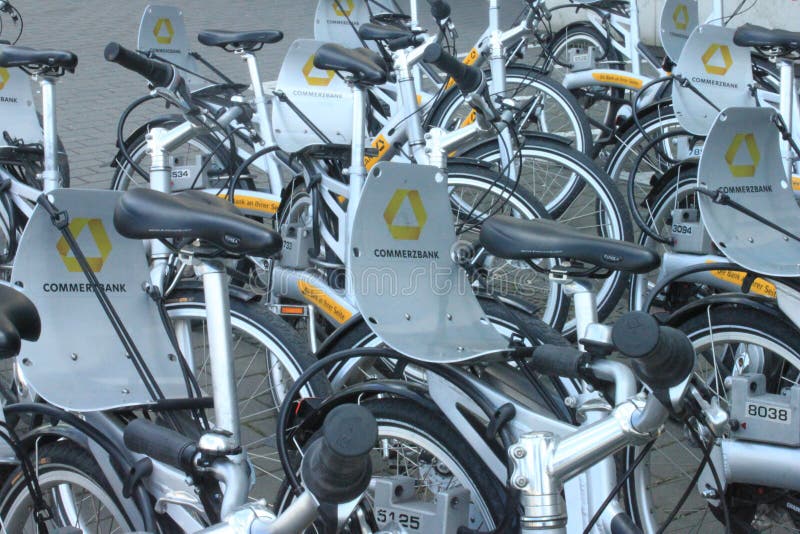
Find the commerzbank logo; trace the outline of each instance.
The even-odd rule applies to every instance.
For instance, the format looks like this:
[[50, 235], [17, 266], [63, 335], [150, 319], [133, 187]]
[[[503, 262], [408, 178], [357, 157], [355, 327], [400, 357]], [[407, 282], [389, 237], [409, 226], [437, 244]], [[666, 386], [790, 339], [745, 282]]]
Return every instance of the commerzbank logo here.
[[672, 16], [672, 19], [677, 30], [687, 30], [689, 23], [689, 14], [687, 6], [684, 4], [679, 4], [676, 8]]
[[156, 22], [153, 31], [156, 41], [160, 44], [171, 44], [174, 34], [174, 30], [170, 19], [166, 18], [159, 18]]
[[728, 45], [723, 45], [716, 43], [712, 43], [704, 53], [701, 58], [702, 62], [707, 73], [721, 76], [726, 74], [734, 62]]
[[10, 77], [10, 75], [9, 71], [5, 68], [0, 68], [0, 91], [4, 88]]
[[734, 177], [741, 178], [747, 178], [754, 177], [760, 160], [760, 154], [754, 134], [750, 133], [740, 133], [735, 135], [730, 145], [725, 154], [725, 159], [731, 173]]
[[[88, 231], [95, 245], [98, 252], [98, 256], [87, 256], [86, 259], [91, 270], [96, 273], [100, 272], [112, 249], [112, 245], [101, 220], [96, 218], [75, 218], [69, 223], [69, 228], [76, 240], [84, 231]], [[69, 272], [79, 272], [82, 270], [78, 261], [74, 256], [69, 256], [70, 252], [70, 248], [63, 235], [56, 244], [56, 248], [62, 261]]]
[[397, 240], [418, 240], [427, 220], [427, 215], [418, 190], [398, 189], [391, 198], [384, 212], [383, 216], [392, 237]]
[[334, 0], [333, 5], [334, 13], [341, 17], [349, 16], [353, 11], [355, 7], [354, 0]]
[[[334, 70], [326, 70], [316, 69], [313, 64], [314, 60], [314, 55], [312, 54], [302, 68], [302, 72], [308, 84], [312, 86], [328, 86], [334, 78], [335, 74]], [[318, 73], [320, 72], [324, 73], [324, 76], [320, 76], [314, 73]]]

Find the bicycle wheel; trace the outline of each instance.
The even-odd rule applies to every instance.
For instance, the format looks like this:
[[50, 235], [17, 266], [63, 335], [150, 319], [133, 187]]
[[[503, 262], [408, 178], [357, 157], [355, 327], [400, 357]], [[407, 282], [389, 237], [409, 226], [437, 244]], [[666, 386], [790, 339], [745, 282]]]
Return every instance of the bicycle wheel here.
[[[286, 392], [293, 382], [314, 360], [304, 340], [284, 321], [256, 302], [247, 302], [231, 298], [231, 320], [242, 438], [242, 443], [255, 470], [256, 482], [251, 494], [260, 498], [273, 499], [284, 477], [275, 449], [275, 416]], [[184, 355], [192, 364], [201, 390], [211, 394], [211, 380], [206, 323], [205, 301], [201, 290], [179, 289], [169, 296], [167, 308]], [[324, 377], [318, 375], [309, 384], [309, 388], [304, 394], [312, 397], [326, 395], [331, 389]]]
[[[407, 502], [433, 502], [437, 492], [459, 487], [467, 489], [470, 495], [470, 506], [467, 526], [476, 531], [490, 531], [500, 522], [505, 500], [504, 488], [460, 435], [440, 413], [404, 399], [386, 398], [361, 404], [371, 411], [378, 425], [378, 443], [372, 455], [373, 480], [380, 478], [409, 477], [413, 482], [414, 494]], [[363, 502], [351, 519], [351, 532], [368, 532], [377, 525], [375, 511], [390, 503], [376, 502], [373, 490], [368, 490]], [[289, 492], [285, 492], [276, 503], [277, 509], [282, 510], [292, 501]], [[319, 528], [310, 528], [309, 532], [317, 532]]]
[[[721, 406], [727, 406], [728, 392], [724, 386], [725, 379], [733, 374], [755, 373], [765, 375], [768, 393], [780, 393], [786, 388], [797, 384], [800, 373], [800, 337], [795, 327], [771, 314], [755, 309], [726, 304], [710, 307], [679, 325], [692, 342], [698, 355], [695, 373], [721, 400]], [[702, 453], [694, 443], [689, 441], [681, 425], [671, 421], [642, 465], [645, 471], [629, 481], [627, 494], [632, 514], [647, 532], [655, 532], [672, 509], [678, 497], [687, 486], [699, 463]], [[796, 502], [798, 494], [775, 488], [729, 485], [726, 496], [733, 524], [731, 532], [794, 532], [800, 528], [800, 516], [790, 511], [787, 502]], [[669, 529], [706, 532], [720, 531], [721, 511], [710, 508], [698, 491], [694, 491]], [[632, 453], [625, 459], [630, 463]], [[734, 498], [737, 506], [731, 505]]]
[[[593, 27], [584, 23], [577, 23], [566, 27], [560, 31], [548, 45], [543, 68], [555, 82], [562, 83], [565, 75], [569, 70], [569, 50], [594, 48], [598, 59], [597, 68], [624, 69], [624, 64], [619, 53], [613, 46], [609, 46], [608, 38]], [[625, 93], [623, 89], [598, 86], [589, 86], [571, 91], [592, 122], [609, 127], [613, 124], [620, 106], [617, 102], [624, 97]]]
[[[588, 234], [626, 241], [633, 241], [633, 229], [629, 214], [621, 194], [608, 177], [585, 155], [558, 141], [531, 136], [527, 138], [525, 143], [519, 150], [519, 157], [514, 160], [519, 170], [519, 187], [534, 195], [547, 209], [554, 220], [567, 224]], [[601, 318], [606, 317], [613, 309], [627, 286], [629, 277], [625, 273], [614, 272], [597, 287], [598, 310]], [[466, 151], [465, 156], [496, 164], [500, 162], [500, 150], [497, 140], [487, 140]], [[565, 326], [552, 321], [548, 318], [543, 319], [556, 328], [564, 327], [567, 332], [574, 330], [574, 320], [568, 321]]]
[[[42, 446], [33, 460], [44, 499], [54, 515], [46, 524], [50, 532], [66, 527], [79, 527], [81, 532], [106, 533], [132, 531], [134, 527], [111, 490], [99, 467], [86, 450], [68, 441], [60, 441]], [[2, 520], [2, 531], [15, 534], [38, 533], [39, 529], [34, 519], [34, 503], [21, 471], [17, 468], [7, 479], [0, 493], [0, 516]]]
[[[230, 162], [230, 152], [226, 146], [220, 146], [220, 140], [210, 134], [202, 134], [193, 138], [170, 153], [173, 172], [181, 172], [186, 169], [187, 174], [206, 164], [205, 173], [209, 180], [209, 187], [222, 186], [229, 176]], [[148, 153], [147, 138], [148, 133], [153, 127], [172, 128], [184, 122], [180, 117], [156, 122], [146, 128], [141, 128], [139, 132], [125, 140], [125, 145], [130, 156], [146, 173], [150, 171], [150, 157]], [[114, 169], [110, 189], [115, 190], [126, 190], [132, 187], [149, 187], [149, 178], [143, 177], [135, 171], [128, 160], [120, 157], [113, 162]], [[181, 175], [182, 183], [190, 177]]]
[[[507, 88], [504, 94], [493, 95], [491, 97], [510, 98], [523, 107], [518, 110], [518, 116], [528, 118], [519, 128], [523, 131], [539, 131], [561, 136], [577, 150], [590, 154], [592, 150], [592, 135], [588, 120], [584, 111], [569, 91], [540, 71], [528, 66], [515, 64], [506, 67], [506, 80]], [[461, 127], [470, 115], [472, 109], [464, 100], [462, 93], [454, 86], [447, 91], [443, 97], [436, 102], [431, 110], [428, 120], [429, 125], [451, 130]], [[491, 78], [491, 74], [488, 70], [483, 72], [487, 79]]]
[[[490, 216], [500, 214], [525, 219], [550, 218], [548, 212], [531, 192], [520, 185], [511, 183], [484, 165], [452, 160], [448, 163], [448, 183], [452, 210], [456, 224], [456, 235], [473, 249], [472, 264], [486, 273], [486, 280], [489, 288], [498, 293], [514, 296], [532, 304], [541, 310], [541, 318], [549, 325], [563, 325], [569, 311], [569, 300], [565, 295], [561, 286], [550, 281], [547, 276], [533, 269], [525, 262], [497, 258], [487, 253], [478, 242], [481, 222]], [[550, 266], [553, 262], [542, 260], [541, 265]]]

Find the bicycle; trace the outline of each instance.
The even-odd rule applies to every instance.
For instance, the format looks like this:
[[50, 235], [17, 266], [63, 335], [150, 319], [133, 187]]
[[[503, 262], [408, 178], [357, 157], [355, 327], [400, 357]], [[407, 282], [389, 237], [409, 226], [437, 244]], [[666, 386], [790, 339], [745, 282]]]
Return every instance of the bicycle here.
[[[429, 336], [417, 326], [431, 317], [431, 298], [440, 305], [432, 314], [465, 315], [454, 293], [429, 298], [426, 285], [415, 295], [419, 305], [401, 295], [390, 309], [378, 309], [374, 301], [376, 287], [364, 284], [357, 293], [362, 314], [375, 319], [368, 324], [394, 349], [358, 348], [329, 354], [305, 373], [306, 377], [350, 358], [363, 359], [390, 358], [425, 370], [427, 387], [412, 383], [367, 383], [342, 392], [320, 407], [320, 414], [338, 402], [357, 398], [377, 415], [381, 443], [375, 451], [385, 461], [364, 514], [381, 528], [400, 517], [421, 522], [428, 531], [440, 531], [452, 522], [475, 530], [510, 531], [520, 519], [524, 527], [561, 529], [568, 510], [570, 531], [589, 530], [599, 519], [607, 529], [611, 523], [629, 522], [620, 504], [607, 495], [615, 483], [613, 461], [607, 458], [587, 471], [602, 455], [578, 452], [591, 449], [582, 426], [574, 430], [569, 420], [557, 420], [519, 372], [524, 366], [547, 375], [584, 379], [591, 373], [615, 383], [614, 404], [620, 405], [636, 392], [635, 381], [623, 364], [602, 359], [620, 339], [643, 339], [642, 330], [630, 330], [623, 334], [624, 325], [645, 325], [658, 338], [659, 326], [647, 316], [623, 317], [614, 331], [592, 321], [593, 301], [591, 286], [573, 279], [591, 269], [587, 264], [610, 265], [605, 256], [618, 255], [615, 268], [645, 272], [659, 262], [653, 253], [632, 245], [589, 237], [547, 221], [523, 221], [498, 216], [484, 223], [480, 240], [494, 254], [511, 258], [570, 257], [577, 263], [554, 272], [562, 283], [574, 289], [583, 346], [593, 357], [567, 347], [496, 345], [493, 352], [474, 353], [475, 336], [463, 337], [463, 326], [443, 321], [437, 331], [440, 346], [451, 346], [450, 352], [420, 353], [412, 339], [398, 338], [396, 329], [416, 328], [417, 335]], [[567, 510], [561, 508], [554, 497], [552, 515], [534, 507], [535, 500], [521, 500], [525, 517], [517, 517], [517, 488], [527, 495], [545, 471], [539, 463], [523, 471], [522, 465], [534, 454], [523, 436], [540, 437], [536, 431], [550, 431], [576, 445], [567, 455], [577, 462], [588, 461], [569, 475], [580, 474], [565, 485]], [[668, 356], [673, 374], [660, 385], [683, 382], [676, 390], [682, 391], [693, 366], [693, 353], [686, 340], [675, 334], [682, 347]], [[597, 430], [607, 418], [596, 394], [574, 394], [570, 405], [588, 418], [581, 424]], [[365, 189], [362, 206], [369, 206], [393, 188], [369, 183]], [[353, 250], [371, 250], [378, 241], [363, 232], [353, 236]], [[434, 250], [448, 239], [428, 234], [416, 246]], [[434, 514], [432, 503], [447, 502], [459, 499], [451, 512]], [[291, 405], [283, 406], [281, 428], [288, 429]], [[306, 430], [302, 423], [289, 439], [301, 441]], [[407, 495], [407, 487], [426, 487], [426, 492]], [[472, 326], [481, 335], [488, 331], [478, 320]], [[468, 495], [471, 503], [468, 511], [459, 506]], [[419, 191], [427, 204], [435, 197]], [[554, 251], [550, 245], [555, 240], [564, 248]], [[392, 463], [394, 457], [407, 458], [408, 462]], [[666, 413], [653, 419], [659, 424], [666, 419]], [[561, 486], [557, 483], [552, 495], [560, 495]], [[575, 391], [571, 380], [564, 381]], [[366, 207], [359, 214], [370, 214]]]
[[[276, 466], [270, 459], [273, 453], [266, 438], [270, 435], [270, 416], [279, 402], [286, 383], [299, 375], [300, 370], [312, 361], [304, 340], [286, 324], [277, 319], [244, 292], [232, 291], [231, 311], [237, 359], [239, 368], [242, 417], [248, 426], [245, 438], [253, 453], [260, 455], [259, 484], [270, 486]], [[197, 332], [205, 332], [207, 313], [205, 296], [199, 283], [177, 277], [168, 288], [162, 279], [156, 280], [158, 295], [172, 320], [185, 352], [195, 355], [191, 362], [196, 367], [197, 379], [204, 387], [210, 386], [207, 345], [198, 337]], [[73, 68], [77, 59], [67, 51], [43, 51], [6, 47], [0, 53], [0, 65], [11, 67], [10, 62], [19, 63], [36, 72], [42, 85], [51, 88], [43, 91], [43, 107], [46, 129], [44, 166], [49, 178], [44, 181], [45, 192], [49, 193], [66, 184], [60, 174], [52, 139], [56, 138], [55, 95], [52, 85], [65, 68]], [[7, 212], [15, 214], [13, 235], [15, 239], [14, 253], [6, 267], [9, 277], [14, 272], [20, 236], [27, 225], [42, 191], [0, 168], [0, 175], [5, 176], [9, 185], [3, 197], [14, 208]], [[12, 401], [17, 398], [13, 369], [4, 369], [4, 396]], [[267, 376], [253, 370], [261, 367], [260, 360], [272, 372], [268, 380], [261, 380]], [[327, 391], [325, 382], [316, 382], [321, 392]], [[43, 261], [59, 264], [57, 256]], [[17, 151], [25, 155], [26, 151], [18, 146]], [[178, 263], [168, 266], [178, 269]], [[40, 269], [35, 262], [31, 268]]]
[[[220, 430], [205, 433], [199, 440], [141, 417], [115, 422], [119, 414], [83, 414], [83, 418], [49, 405], [12, 404], [3, 406], [3, 414], [15, 417], [28, 412], [51, 417], [51, 423], [36, 427], [22, 438], [4, 419], [0, 436], [5, 443], [3, 454], [11, 453], [10, 473], [0, 489], [0, 515], [4, 529], [13, 532], [120, 529], [156, 531], [165, 528], [191, 532], [240, 532], [244, 521], [273, 533], [294, 532], [321, 517], [331, 526], [340, 522], [334, 513], [365, 492], [371, 470], [369, 452], [376, 439], [375, 421], [365, 409], [354, 406], [342, 406], [326, 415], [319, 438], [307, 449], [301, 475], [308, 488], [291, 509], [278, 517], [257, 503], [244, 504], [236, 457], [218, 447], [236, 445], [235, 437]], [[21, 341], [37, 341], [42, 331], [42, 323], [34, 303], [12, 286], [0, 285], [0, 354], [6, 359], [27, 352]], [[221, 228], [243, 230], [243, 218], [236, 222], [229, 211], [210, 211], [205, 216], [227, 215], [228, 220], [212, 229], [203, 221], [203, 230], [188, 232], [205, 238]], [[220, 413], [235, 406], [236, 393], [221, 387], [214, 402]], [[171, 199], [162, 205], [186, 221], [186, 206]], [[186, 472], [186, 487], [198, 486], [198, 498], [182, 490], [177, 473]], [[214, 366], [225, 368], [225, 343], [215, 351]], [[242, 246], [265, 245], [263, 237], [250, 233]], [[223, 507], [215, 506], [203, 493], [216, 491]], [[119, 204], [122, 211], [136, 203], [130, 197]], [[224, 491], [207, 482], [209, 478], [223, 481]], [[90, 268], [77, 248], [79, 261], [88, 273]], [[137, 232], [122, 216], [118, 221], [130, 231]], [[203, 515], [215, 524], [207, 529]], [[233, 511], [231, 505], [244, 505]]]

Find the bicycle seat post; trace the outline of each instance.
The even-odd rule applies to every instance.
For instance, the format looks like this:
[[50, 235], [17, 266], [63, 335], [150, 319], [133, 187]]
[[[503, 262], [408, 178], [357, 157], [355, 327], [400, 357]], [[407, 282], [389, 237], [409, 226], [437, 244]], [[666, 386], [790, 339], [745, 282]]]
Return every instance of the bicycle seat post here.
[[[366, 87], [355, 83], [351, 83], [353, 98], [353, 121], [352, 132], [351, 161], [347, 172], [349, 179], [349, 196], [347, 206], [347, 234], [344, 238], [345, 250], [349, 250], [354, 220], [360, 197], [367, 173], [364, 159], [366, 151], [366, 118], [367, 108]], [[346, 291], [351, 297], [352, 284], [348, 276], [346, 283]]]
[[44, 169], [42, 173], [43, 187], [44, 192], [50, 192], [60, 186], [58, 164], [57, 126], [55, 96], [55, 78], [44, 74], [36, 74], [36, 78], [41, 88], [42, 96], [42, 116], [44, 163]]
[[[574, 279], [569, 273], [568, 266], [564, 266], [568, 269], [562, 269], [557, 265], [551, 272], [550, 277], [551, 281], [564, 286], [565, 293], [573, 299], [573, 303], [576, 325], [576, 332], [578, 340], [582, 339], [590, 325], [598, 322], [598, 315], [595, 291], [592, 285], [589, 281]], [[580, 350], [584, 350], [584, 348], [579, 342], [578, 346]]]
[[[787, 132], [793, 133], [795, 108], [794, 110], [795, 99], [797, 98], [795, 80], [795, 67], [796, 61], [791, 59], [781, 58], [778, 62], [780, 70], [780, 112], [784, 122]], [[784, 158], [784, 165], [787, 177], [791, 179], [795, 155], [788, 144], [785, 140], [782, 144], [782, 150]]]

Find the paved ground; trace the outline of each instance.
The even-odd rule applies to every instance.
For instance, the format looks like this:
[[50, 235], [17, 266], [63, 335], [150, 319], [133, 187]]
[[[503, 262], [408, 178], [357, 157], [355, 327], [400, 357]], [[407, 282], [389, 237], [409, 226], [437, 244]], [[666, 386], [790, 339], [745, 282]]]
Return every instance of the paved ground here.
[[[135, 48], [139, 21], [147, 2], [140, 0], [86, 0], [66, 2], [62, 0], [15, 0], [14, 4], [24, 16], [24, 32], [18, 44], [34, 47], [66, 48], [78, 54], [79, 64], [76, 74], [66, 76], [58, 87], [59, 132], [69, 155], [73, 184], [106, 187], [110, 180], [109, 164], [115, 153], [116, 123], [123, 109], [134, 99], [147, 92], [143, 79], [117, 66], [105, 62], [102, 56], [103, 49], [109, 41], [115, 40], [128, 47]], [[202, 46], [194, 40], [198, 31], [207, 28], [232, 29], [256, 29], [273, 28], [283, 30], [286, 36], [281, 43], [266, 46], [259, 56], [262, 78], [267, 80], [276, 78], [285, 50], [295, 39], [313, 37], [313, 17], [317, 2], [313, 0], [234, 0], [228, 1], [196, 0], [176, 0], [170, 3], [183, 9], [190, 40], [196, 44], [196, 49], [236, 81], [246, 82], [247, 77], [244, 65], [229, 54]], [[486, 24], [488, 14], [484, 0], [457, 0], [454, 4], [454, 16], [462, 36], [463, 47], [475, 39]], [[503, 19], [514, 19], [523, 2], [514, 2], [504, 15]], [[163, 112], [163, 107], [151, 108], [142, 114], [142, 118]], [[1, 38], [14, 37], [7, 25]]]

